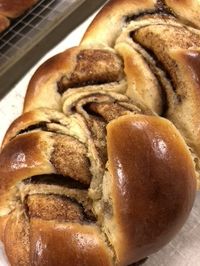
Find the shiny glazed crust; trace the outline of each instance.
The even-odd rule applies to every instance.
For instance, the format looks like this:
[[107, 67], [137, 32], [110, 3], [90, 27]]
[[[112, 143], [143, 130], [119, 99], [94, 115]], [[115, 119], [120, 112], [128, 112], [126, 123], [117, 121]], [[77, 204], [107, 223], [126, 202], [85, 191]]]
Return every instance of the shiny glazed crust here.
[[[200, 178], [199, 120], [200, 40], [198, 1], [111, 0], [103, 8], [86, 31], [79, 46], [71, 48], [51, 58], [41, 65], [31, 79], [25, 97], [23, 114], [12, 123], [4, 138], [0, 155], [0, 237], [5, 246], [5, 250], [11, 265], [42, 265], [75, 266], [80, 265], [115, 266], [128, 266], [141, 261], [167, 244], [181, 229], [188, 217], [192, 208]], [[186, 12], [189, 4], [191, 9]]]
[[[111, 234], [111, 238], [116, 249], [117, 256], [124, 266], [132, 261], [136, 261], [142, 259], [144, 254], [151, 254], [170, 241], [177, 229], [181, 227], [191, 209], [193, 203], [196, 184], [193, 169], [193, 164], [182, 138], [171, 123], [163, 119], [145, 116], [136, 115], [134, 116], [124, 116], [112, 122], [108, 125], [108, 169], [110, 172], [112, 180], [110, 181], [112, 185], [111, 189], [114, 213], [113, 217], [108, 223]], [[183, 157], [186, 164], [180, 165], [183, 159]], [[127, 211], [124, 206], [129, 206]], [[111, 228], [117, 228], [116, 231]], [[148, 163], [153, 161], [154, 164]]]

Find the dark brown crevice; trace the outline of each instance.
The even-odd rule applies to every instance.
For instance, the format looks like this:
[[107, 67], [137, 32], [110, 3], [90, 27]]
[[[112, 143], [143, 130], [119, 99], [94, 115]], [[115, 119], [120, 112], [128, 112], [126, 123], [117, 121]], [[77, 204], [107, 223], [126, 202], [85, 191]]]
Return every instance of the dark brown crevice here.
[[31, 131], [38, 130], [36, 129], [41, 129], [43, 131], [48, 131], [47, 126], [46, 127], [47, 122], [39, 122], [39, 123], [29, 126], [21, 130], [16, 134], [19, 135], [30, 132]]
[[33, 176], [29, 178], [24, 180], [23, 182], [25, 185], [30, 184], [39, 184], [52, 185], [56, 185], [72, 189], [86, 190], [89, 189], [89, 185], [81, 183], [80, 182], [75, 180], [70, 177], [68, 177], [56, 174], [52, 174], [48, 175], [48, 174], [46, 175], [41, 175]]
[[[167, 112], [169, 108], [166, 89], [163, 83], [162, 82], [160, 77], [158, 73], [155, 73], [153, 67], [150, 62], [149, 62], [144, 58], [145, 61], [148, 65], [151, 70], [151, 71], [155, 76], [161, 90], [162, 104], [162, 111], [160, 115], [164, 117]], [[176, 87], [173, 80], [172, 79], [170, 73], [166, 69], [162, 63], [157, 57], [153, 51], [144, 47], [140, 44], [140, 45], [149, 55], [153, 59], [155, 63], [155, 67], [159, 69], [165, 74], [165, 78], [167, 79], [171, 86], [171, 87], [175, 93], [176, 91]]]
[[111, 101], [93, 102], [87, 102], [84, 106], [83, 104], [83, 109], [86, 111], [89, 116], [90, 117], [86, 117], [86, 123], [89, 130], [93, 139], [95, 147], [103, 167], [104, 168], [108, 159], [107, 151], [106, 138], [106, 125], [111, 121], [121, 116], [131, 112], [128, 107], [125, 107], [119, 104], [123, 103], [111, 98]]
[[160, 114], [161, 117], [165, 117], [166, 114], [169, 109], [169, 104], [167, 98], [167, 94], [163, 84], [162, 83], [160, 79], [159, 75], [158, 75], [154, 73], [154, 74], [156, 77], [157, 81], [159, 85], [160, 90], [161, 88], [162, 107], [162, 112]]
[[171, 15], [175, 17], [176, 15], [171, 8], [166, 5], [165, 0], [157, 0], [155, 7], [156, 7], [158, 13], [160, 12], [164, 12], [166, 14]]
[[160, 116], [165, 116], [166, 112], [167, 112], [169, 107], [168, 103], [167, 94], [165, 87], [158, 73], [155, 72], [155, 67], [160, 70], [165, 74], [165, 78], [167, 79], [171, 86], [172, 90], [176, 93], [177, 89], [176, 90], [176, 85], [169, 72], [164, 65], [158, 58], [154, 52], [151, 49], [147, 48], [136, 40], [134, 37], [134, 33], [132, 32], [131, 31], [130, 36], [136, 44], [140, 46], [153, 60], [155, 64], [155, 66], [153, 66], [140, 52], [140, 54], [148, 65], [151, 70], [152, 73], [154, 74], [161, 89], [162, 97], [163, 107], [162, 114], [161, 112]]
[[[136, 31], [131, 33], [130, 32], [130, 36], [136, 44], [140, 45], [141, 48], [146, 51], [151, 58], [152, 58], [155, 63], [155, 65], [156, 67], [164, 72], [166, 77], [168, 81], [170, 81], [171, 84], [174, 91], [175, 93], [176, 89], [176, 86], [169, 72], [164, 65], [158, 58], [156, 55], [151, 49], [147, 48], [139, 42], [136, 39], [134, 35], [138, 32]], [[148, 64], [150, 66], [149, 62], [146, 59], [146, 61]], [[154, 74], [156, 74], [155, 72]]]
[[[75, 180], [69, 177], [65, 177], [61, 175], [53, 174], [46, 175], [43, 175], [33, 176], [23, 181], [24, 186], [33, 185], [44, 185], [60, 186], [61, 188], [65, 188], [74, 190], [75, 191], [73, 192], [78, 191], [74, 194], [68, 196], [66, 195], [51, 194], [53, 193], [51, 192], [48, 194], [39, 193], [38, 195], [44, 196], [50, 196], [55, 197], [66, 200], [70, 200], [72, 203], [76, 204], [80, 207], [84, 217], [83, 222], [96, 222], [96, 219], [89, 202], [84, 204], [80, 202], [84, 201], [87, 199], [82, 199], [76, 198], [76, 193], [81, 190], [87, 192], [89, 188], [89, 185], [86, 185]], [[29, 209], [27, 203], [27, 199], [28, 195], [27, 195], [23, 204], [25, 208], [27, 216], [30, 218], [28, 214], [29, 213]], [[37, 192], [33, 194], [33, 195], [37, 195]]]
[[55, 168], [58, 175], [65, 176], [70, 176], [71, 178], [89, 186], [92, 177], [89, 169], [91, 165], [90, 161], [87, 155], [87, 147], [82, 143], [72, 136], [68, 135], [67, 132], [60, 133], [53, 129], [48, 129], [49, 125], [54, 125], [49, 122], [43, 122], [29, 127], [20, 132], [29, 132], [32, 130], [41, 129], [41, 130], [53, 133], [51, 137], [54, 141], [53, 149], [51, 155], [50, 161]]
[[[41, 131], [52, 132], [53, 134], [53, 131], [48, 129], [47, 125], [53, 123], [51, 124], [61, 125], [62, 127], [62, 124], [55, 120], [52, 120], [48, 122], [46, 121], [42, 121], [37, 123], [24, 128], [25, 129], [20, 130], [17, 134], [18, 135], [25, 134], [23, 133], [28, 133], [32, 131], [34, 131], [38, 129], [43, 130]], [[59, 134], [61, 134], [60, 132]]]
[[24, 214], [27, 220], [28, 219], [30, 223], [29, 209], [28, 205], [27, 204], [27, 196], [26, 196], [23, 201], [23, 202], [20, 203], [23, 205]]
[[103, 167], [105, 167], [105, 165], [108, 159], [107, 153], [106, 136], [106, 126], [110, 121], [130, 112], [131, 111], [127, 108], [120, 105], [120, 104], [121, 103], [114, 99], [111, 99], [111, 101], [93, 102], [87, 102], [84, 106], [83, 104], [83, 109], [86, 111], [89, 116], [90, 117], [86, 118], [86, 123], [89, 130], [94, 141], [95, 146]]
[[[81, 87], [85, 87], [89, 86], [98, 85], [96, 86], [101, 85], [108, 84], [114, 82], [114, 81], [109, 82], [106, 80], [101, 81], [93, 80], [83, 82], [75, 83], [70, 83], [66, 86], [63, 84], [62, 79], [57, 83], [57, 89], [58, 93], [62, 95], [65, 92], [70, 88], [71, 89], [77, 89]], [[64, 76], [63, 78], [65, 78]]]
[[164, 19], [167, 18], [175, 18], [175, 15], [170, 12], [171, 11], [161, 10], [155, 10], [157, 11], [153, 10], [155, 11], [148, 11], [142, 12], [138, 14], [126, 17], [125, 23], [129, 24], [132, 20], [133, 21], [141, 19], [145, 17], [151, 17], [153, 18], [154, 16], [158, 16], [158, 15]]
[[172, 87], [175, 93], [176, 89], [176, 86], [169, 72], [164, 65], [158, 58], [154, 52], [150, 49], [149, 49], [144, 46], [140, 44], [145, 51], [149, 54], [154, 61], [155, 62], [155, 66], [159, 69], [163, 71], [165, 74], [166, 79], [169, 81], [172, 86]]
[[89, 119], [85, 119], [87, 126], [87, 127], [89, 130], [95, 146], [96, 151], [101, 162], [103, 169], [108, 159], [107, 154], [107, 148], [105, 138], [106, 140], [106, 121], [96, 114], [93, 115], [90, 115]]
[[106, 122], [103, 116], [98, 112], [91, 108], [91, 104], [93, 103], [88, 103], [84, 105], [83, 108], [87, 113], [87, 114], [96, 119], [98, 119], [98, 120], [106, 123]]
[[[91, 108], [96, 111], [103, 116], [103, 117], [107, 124], [108, 123], [114, 119], [115, 119], [123, 115], [124, 115], [134, 111], [131, 109], [131, 105], [133, 108], [134, 106], [131, 101], [131, 100], [127, 101], [114, 101], [110, 103], [92, 103]], [[130, 106], [126, 105], [128, 106], [122, 105], [124, 104], [130, 104]]]
[[145, 258], [137, 262], [130, 265], [128, 266], [139, 266], [144, 264], [148, 259], [149, 258]]
[[135, 20], [140, 19], [146, 16], [152, 17], [156, 15], [156, 16], [159, 15], [164, 18], [169, 17], [171, 17], [176, 18], [176, 14], [166, 5], [164, 0], [157, 0], [156, 4], [155, 5], [155, 9], [153, 10], [149, 10], [142, 12], [139, 13], [135, 15], [127, 16], [125, 21], [126, 23], [130, 23], [130, 22]]
[[114, 119], [115, 119], [123, 115], [128, 113], [126, 112], [132, 112], [132, 109], [127, 107], [123, 106], [123, 103], [129, 103], [130, 105], [132, 104], [131, 100], [129, 101], [125, 101], [123, 102], [113, 99], [113, 101], [107, 102], [109, 101], [99, 102], [91, 102], [85, 105], [84, 108], [88, 114], [95, 118], [96, 118], [103, 122], [107, 124], [108, 123]]

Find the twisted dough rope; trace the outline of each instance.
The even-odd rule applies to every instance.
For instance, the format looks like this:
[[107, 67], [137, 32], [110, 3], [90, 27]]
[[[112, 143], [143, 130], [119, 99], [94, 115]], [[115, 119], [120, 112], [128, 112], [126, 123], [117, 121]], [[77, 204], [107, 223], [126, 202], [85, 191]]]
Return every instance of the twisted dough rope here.
[[199, 1], [192, 0], [180, 1], [169, 0], [163, 1], [133, 1], [111, 1], [102, 12], [100, 12], [86, 32], [81, 43], [83, 45], [94, 46], [99, 44], [111, 47], [115, 49], [123, 59], [125, 72], [128, 84], [126, 94], [132, 99], [137, 99], [139, 94], [139, 102], [143, 102], [159, 115], [164, 116], [174, 123], [184, 137], [193, 154], [196, 165], [198, 182], [198, 187], [200, 186], [199, 167], [200, 150], [199, 123], [200, 119], [199, 115], [200, 109], [199, 101], [200, 71], [200, 33], [199, 29], [200, 25]]
[[[199, 98], [199, 66], [200, 62], [199, 53], [200, 42], [199, 35], [199, 22], [198, 1], [188, 1], [179, 5], [176, 1], [168, 1], [164, 4], [160, 1], [130, 1], [110, 1], [102, 11], [97, 16], [86, 32], [81, 43], [82, 49], [86, 48], [108, 50], [118, 54], [122, 59], [123, 68], [125, 74], [122, 79], [127, 83], [125, 93], [134, 101], [136, 105], [143, 106], [150, 108], [152, 112], [165, 117], [174, 123], [184, 137], [190, 149], [196, 165], [198, 184], [199, 188], [199, 170], [200, 166], [199, 157], [200, 152], [199, 147], [199, 115], [200, 111]], [[64, 54], [59, 56], [55, 59], [61, 65], [56, 74], [54, 69], [47, 70], [49, 73], [43, 76], [48, 80], [44, 86], [41, 76], [42, 69], [35, 76], [30, 84], [25, 101], [25, 111], [33, 109], [38, 106], [49, 106], [58, 109], [60, 96], [56, 91], [57, 82], [65, 75], [65, 79], [69, 79], [72, 72], [76, 56], [72, 56], [73, 52], [68, 51], [66, 57]], [[52, 103], [44, 104], [47, 87]], [[54, 72], [53, 76], [48, 79], [51, 71]], [[88, 80], [97, 78], [90, 75]], [[106, 70], [98, 75], [105, 75]]]
[[[87, 31], [80, 46], [68, 50], [50, 59], [39, 68], [30, 82], [24, 105], [24, 114], [11, 125], [4, 139], [0, 160], [0, 193], [1, 235], [10, 263], [14, 265], [126, 265], [136, 262], [154, 252], [166, 244], [183, 225], [191, 209], [196, 191], [194, 162], [198, 157], [198, 81], [197, 77], [198, 51], [194, 45], [198, 46], [198, 14], [194, 13], [196, 1], [191, 3], [191, 8], [185, 17], [184, 24], [174, 2], [166, 2], [168, 7], [159, 1], [131, 1], [115, 0], [108, 3], [95, 19]], [[174, 123], [181, 133], [168, 121], [158, 116], [165, 116]], [[194, 155], [192, 156], [181, 135], [182, 134]], [[181, 110], [187, 122], [182, 122]], [[170, 44], [166, 45], [165, 38], [170, 38]], [[182, 64], [190, 59], [190, 65]], [[174, 44], [174, 33], [178, 39]], [[178, 10], [184, 7], [184, 6], [178, 5]]]

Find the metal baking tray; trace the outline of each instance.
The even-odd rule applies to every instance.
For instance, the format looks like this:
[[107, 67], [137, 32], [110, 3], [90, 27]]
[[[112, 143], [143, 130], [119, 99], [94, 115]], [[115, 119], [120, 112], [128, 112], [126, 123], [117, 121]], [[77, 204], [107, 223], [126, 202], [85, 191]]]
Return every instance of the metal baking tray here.
[[14, 85], [33, 65], [35, 63], [49, 50], [65, 37], [71, 31], [102, 5], [106, 0], [97, 0], [93, 1], [89, 0], [40, 0], [34, 7], [18, 19], [14, 21], [7, 30], [0, 34], [0, 98], [6, 95], [5, 94], [11, 90]]

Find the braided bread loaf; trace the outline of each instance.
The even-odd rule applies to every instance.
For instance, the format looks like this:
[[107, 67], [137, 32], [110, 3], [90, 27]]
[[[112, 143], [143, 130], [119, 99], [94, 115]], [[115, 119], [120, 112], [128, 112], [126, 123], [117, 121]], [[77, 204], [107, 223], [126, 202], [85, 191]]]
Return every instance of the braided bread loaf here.
[[0, 236], [11, 265], [102, 266], [115, 265], [122, 266], [133, 265], [153, 253], [169, 242], [184, 224], [192, 208], [199, 179], [199, 86], [200, 82], [199, 63], [200, 32], [198, 28], [200, 21], [198, 10], [198, 1], [187, 1], [119, 0], [113, 0], [108, 3], [96, 17], [86, 32], [80, 45], [55, 56], [47, 61], [36, 71], [29, 84], [24, 104], [24, 112], [9, 128], [4, 139], [0, 156]]
[[10, 24], [10, 19], [14, 19], [20, 16], [26, 11], [32, 7], [39, 0], [0, 0], [0, 33], [6, 29]]

